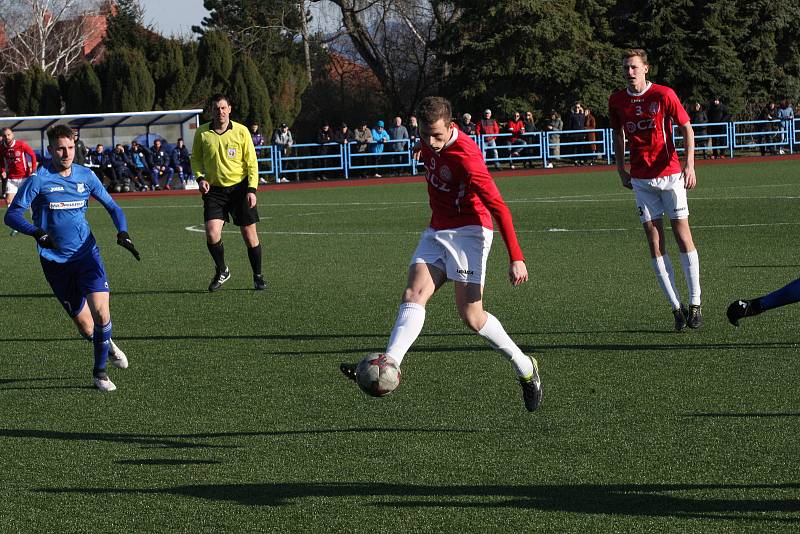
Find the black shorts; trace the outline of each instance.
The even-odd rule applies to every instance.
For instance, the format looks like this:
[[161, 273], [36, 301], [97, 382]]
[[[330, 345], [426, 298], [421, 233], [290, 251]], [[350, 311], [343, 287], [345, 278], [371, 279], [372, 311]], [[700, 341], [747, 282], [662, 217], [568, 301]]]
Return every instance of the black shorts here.
[[238, 226], [245, 226], [257, 223], [260, 219], [256, 208], [250, 208], [247, 200], [248, 184], [246, 179], [238, 184], [229, 187], [211, 186], [208, 192], [203, 196], [204, 210], [204, 221], [217, 219], [229, 222], [229, 215], [232, 219], [234, 224]]

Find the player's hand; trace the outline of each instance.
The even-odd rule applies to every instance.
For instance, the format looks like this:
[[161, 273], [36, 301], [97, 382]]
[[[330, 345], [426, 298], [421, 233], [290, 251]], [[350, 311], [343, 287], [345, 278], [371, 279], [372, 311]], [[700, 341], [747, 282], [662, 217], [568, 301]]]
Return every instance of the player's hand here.
[[119, 232], [117, 235], [117, 244], [130, 251], [137, 261], [140, 261], [140, 254], [134, 246], [127, 232]]
[[197, 181], [200, 193], [203, 195], [207, 194], [210, 188], [208, 181], [203, 178], [201, 178], [197, 180]]
[[682, 173], [685, 184], [685, 188], [688, 190], [693, 189], [696, 185], [696, 177], [693, 165], [688, 165], [683, 169]]
[[247, 199], [249, 208], [252, 209], [256, 207], [257, 202], [257, 198], [255, 193], [248, 192], [247, 195]]
[[624, 170], [619, 170], [621, 171], [618, 171], [621, 181], [623, 187], [630, 189], [632, 189], [631, 178], [630, 174], [628, 171]]
[[37, 229], [33, 235], [36, 240], [38, 244], [41, 248], [50, 249], [55, 248], [55, 243], [51, 236], [41, 229]]
[[524, 282], [528, 281], [528, 273], [527, 268], [524, 262], [525, 261], [517, 260], [511, 262], [509, 269], [509, 279], [513, 287], [514, 286], [518, 286]]

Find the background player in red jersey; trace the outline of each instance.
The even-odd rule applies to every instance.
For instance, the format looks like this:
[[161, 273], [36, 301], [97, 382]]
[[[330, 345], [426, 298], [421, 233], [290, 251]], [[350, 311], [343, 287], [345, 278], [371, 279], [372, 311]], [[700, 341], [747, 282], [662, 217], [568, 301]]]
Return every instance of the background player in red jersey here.
[[[609, 98], [609, 115], [612, 128], [617, 167], [623, 186], [634, 190], [639, 214], [646, 234], [658, 283], [672, 306], [677, 332], [687, 328], [699, 328], [702, 324], [698, 255], [693, 241], [688, 219], [689, 214], [686, 190], [696, 186], [694, 166], [694, 136], [689, 117], [672, 89], [649, 82], [646, 78], [649, 67], [646, 53], [640, 49], [630, 49], [623, 54], [623, 74], [628, 88], [616, 92]], [[673, 268], [665, 247], [662, 218], [665, 212], [669, 218], [680, 252], [681, 265], [687, 281], [690, 303], [688, 311], [683, 305], [676, 287]], [[677, 124], [683, 137], [685, 150], [683, 162], [679, 161], [672, 135], [673, 121]], [[631, 163], [630, 172], [625, 169], [625, 147], [626, 137], [629, 146]]]
[[[411, 260], [407, 286], [404, 292], [398, 315], [385, 352], [399, 364], [420, 333], [424, 323], [426, 303], [448, 279], [454, 282], [456, 306], [462, 321], [512, 362], [522, 387], [524, 404], [528, 411], [534, 411], [542, 403], [542, 389], [536, 360], [525, 355], [508, 335], [499, 321], [483, 309], [482, 298], [486, 264], [493, 237], [492, 217], [496, 221], [510, 257], [509, 280], [514, 287], [528, 280], [528, 273], [513, 225], [511, 214], [487, 168], [477, 144], [452, 123], [452, 107], [446, 99], [439, 97], [427, 97], [419, 104], [420, 161], [425, 165], [432, 216], [430, 226], [423, 233]], [[340, 368], [350, 378], [355, 378], [355, 364], [344, 364]]]
[[2, 135], [2, 143], [0, 143], [0, 161], [3, 177], [6, 181], [6, 193], [5, 198], [7, 205], [10, 205], [22, 181], [30, 176], [36, 171], [37, 165], [36, 155], [30, 146], [22, 140], [16, 140], [12, 128], [4, 128], [0, 131]]

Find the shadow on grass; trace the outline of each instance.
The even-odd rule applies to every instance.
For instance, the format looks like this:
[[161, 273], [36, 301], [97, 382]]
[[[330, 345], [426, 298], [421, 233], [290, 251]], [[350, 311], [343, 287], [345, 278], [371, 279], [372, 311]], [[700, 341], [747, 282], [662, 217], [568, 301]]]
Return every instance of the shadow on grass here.
[[483, 432], [482, 430], [445, 428], [398, 428], [352, 427], [349, 428], [246, 432], [226, 432], [183, 434], [149, 434], [82, 432], [72, 432], [32, 429], [8, 429], [0, 428], [0, 437], [26, 439], [54, 440], [59, 441], [95, 441], [126, 444], [138, 444], [145, 448], [195, 449], [200, 448], [214, 448], [235, 449], [241, 446], [195, 441], [228, 438], [339, 434], [368, 433], [402, 433], [417, 434], [461, 433], [465, 434]]
[[697, 417], [720, 418], [773, 418], [796, 417], [800, 417], [800, 413], [782, 412], [742, 412], [738, 413], [718, 412], [711, 412], [707, 413], [693, 413], [681, 414], [685, 417]]
[[157, 466], [169, 466], [173, 465], [177, 466], [186, 465], [210, 465], [221, 464], [222, 462], [218, 460], [201, 460], [181, 458], [182, 459], [142, 459], [120, 460], [115, 462], [116, 464], [123, 465], [142, 466], [146, 465]]
[[[18, 378], [0, 378], [0, 391], [23, 390], [44, 390], [67, 389], [94, 389], [94, 386], [90, 384], [86, 376], [72, 376], [68, 377], [40, 377]], [[86, 384], [80, 385], [27, 385], [30, 384], [36, 384], [44, 382], [50, 382], [73, 381], [75, 380], [86, 380]], [[8, 386], [12, 384], [21, 384], [10, 387]]]
[[[680, 517], [800, 523], [800, 517], [774, 515], [800, 512], [800, 501], [785, 491], [800, 489], [800, 483], [753, 484], [593, 484], [512, 486], [508, 485], [430, 485], [363, 483], [324, 483], [303, 483], [188, 485], [162, 489], [80, 488], [40, 488], [33, 491], [45, 493], [108, 494], [166, 494], [220, 501], [229, 501], [248, 506], [273, 506], [298, 505], [294, 501], [305, 498], [364, 498], [370, 506], [424, 508], [513, 508], [574, 513], [635, 516]], [[750, 498], [731, 496], [731, 492], [745, 492], [758, 492]], [[680, 492], [701, 493], [706, 495], [674, 495]], [[718, 497], [708, 497], [708, 493], [719, 493]], [[777, 499], [776, 494], [787, 495]]]
[[750, 269], [754, 269], [775, 268], [796, 268], [800, 267], [800, 265], [730, 265], [729, 268]]

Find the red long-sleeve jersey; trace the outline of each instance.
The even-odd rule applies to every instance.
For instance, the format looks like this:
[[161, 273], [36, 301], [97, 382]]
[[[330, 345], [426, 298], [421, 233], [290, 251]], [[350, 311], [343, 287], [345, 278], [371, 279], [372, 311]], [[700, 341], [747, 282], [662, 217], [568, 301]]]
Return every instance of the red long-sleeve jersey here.
[[471, 138], [454, 127], [452, 139], [438, 153], [425, 144], [421, 145], [421, 161], [425, 165], [430, 205], [432, 212], [430, 226], [435, 230], [451, 229], [469, 225], [479, 225], [489, 229], [493, 229], [492, 217], [497, 223], [511, 261], [525, 260], [518, 242], [511, 214], [485, 164], [479, 148]]
[[4, 142], [0, 143], [0, 165], [7, 178], [12, 179], [17, 179], [26, 178], [36, 171], [37, 165], [36, 155], [30, 146], [22, 140], [14, 139], [10, 146]]

